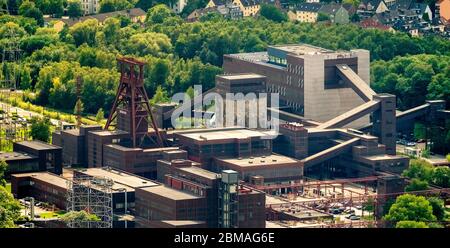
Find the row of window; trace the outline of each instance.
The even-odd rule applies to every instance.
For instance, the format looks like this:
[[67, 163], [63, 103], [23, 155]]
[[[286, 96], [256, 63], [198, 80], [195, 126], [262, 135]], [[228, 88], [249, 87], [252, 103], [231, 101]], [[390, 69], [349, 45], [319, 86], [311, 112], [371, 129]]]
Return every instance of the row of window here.
[[278, 93], [282, 96], [286, 96], [286, 87], [278, 85], [277, 85], [272, 84], [267, 86], [267, 91], [270, 93]]

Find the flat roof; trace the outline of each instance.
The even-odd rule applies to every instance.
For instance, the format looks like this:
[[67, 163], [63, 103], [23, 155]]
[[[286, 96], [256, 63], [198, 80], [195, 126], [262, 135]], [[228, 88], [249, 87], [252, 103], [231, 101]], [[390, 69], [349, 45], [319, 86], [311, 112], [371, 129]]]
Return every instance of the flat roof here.
[[284, 51], [284, 52], [291, 53], [297, 55], [311, 54], [322, 53], [333, 53], [334, 51], [327, 49], [307, 44], [300, 43], [302, 44], [293, 44], [281, 45], [269, 46], [269, 48], [272, 48]]
[[267, 166], [285, 164], [289, 164], [289, 163], [293, 164], [296, 163], [300, 164], [300, 161], [294, 159], [286, 156], [275, 154], [271, 154], [273, 155], [265, 156], [254, 157], [240, 158], [215, 158], [220, 161], [221, 161], [241, 167], [248, 167]]
[[62, 188], [66, 188], [67, 190], [67, 184], [68, 180], [60, 176], [47, 172], [34, 172], [32, 173], [27, 173], [13, 174], [14, 177], [29, 177], [32, 179], [34, 179], [48, 183]]
[[129, 134], [128, 132], [121, 130], [95, 130], [91, 131], [88, 132], [90, 132], [100, 136], [118, 135]]
[[15, 142], [18, 144], [29, 147], [33, 149], [40, 150], [47, 150], [60, 149], [60, 147], [47, 143], [40, 141], [35, 140], [31, 141], [27, 141]]
[[200, 141], [220, 140], [227, 139], [246, 139], [254, 137], [265, 137], [273, 135], [273, 131], [259, 131], [247, 129], [241, 128], [243, 129], [233, 129], [211, 130], [207, 130], [189, 133], [182, 133], [178, 135], [195, 140]]
[[181, 226], [192, 225], [196, 225], [205, 224], [205, 221], [201, 221], [185, 220], [163, 220], [160, 222], [166, 223], [173, 226]]
[[117, 183], [133, 188], [138, 188], [142, 187], [155, 186], [159, 184], [145, 178], [125, 172], [114, 169], [100, 168], [89, 168], [83, 169], [78, 171], [82, 173], [94, 177], [102, 177], [110, 179]]
[[37, 157], [27, 153], [17, 152], [0, 152], [0, 160], [10, 161], [17, 160], [34, 159], [38, 158]]
[[122, 151], [135, 151], [142, 150], [142, 148], [133, 148], [120, 145], [116, 144], [110, 144], [106, 145], [106, 146]]
[[183, 171], [197, 175], [210, 179], [215, 179], [219, 177], [220, 177], [220, 175], [216, 173], [194, 166], [190, 166], [188, 167], [179, 167], [180, 170]]
[[362, 156], [363, 158], [374, 161], [378, 161], [393, 160], [404, 159], [408, 158], [406, 156], [402, 156], [392, 155], [382, 154], [382, 155], [364, 156]]
[[185, 192], [168, 187], [164, 185], [158, 185], [160, 186], [140, 188], [143, 190], [166, 198], [168, 198], [174, 200], [185, 200], [196, 199], [200, 199], [203, 197], [198, 196]]
[[253, 73], [243, 73], [241, 74], [222, 75], [218, 75], [218, 77], [223, 78], [229, 80], [246, 79], [261, 79], [266, 78], [265, 76]]
[[75, 128], [77, 129], [72, 129], [62, 130], [61, 132], [67, 133], [73, 135], [78, 136], [82, 133], [80, 133], [80, 129]]

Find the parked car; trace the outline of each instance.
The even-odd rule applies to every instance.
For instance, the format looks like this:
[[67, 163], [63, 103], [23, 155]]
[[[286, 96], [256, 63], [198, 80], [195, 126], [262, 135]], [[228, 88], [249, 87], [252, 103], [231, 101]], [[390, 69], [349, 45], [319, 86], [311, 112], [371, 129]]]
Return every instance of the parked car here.
[[351, 219], [352, 221], [354, 220], [358, 220], [362, 219], [358, 216], [354, 215], [350, 217], [350, 221]]
[[350, 219], [354, 216], [356, 215], [353, 213], [352, 213], [348, 215], [344, 218]]
[[406, 142], [406, 146], [414, 146], [417, 144], [414, 142], [408, 141], [410, 142]]
[[347, 209], [343, 212], [350, 214], [354, 214], [355, 212], [355, 210], [353, 209]]

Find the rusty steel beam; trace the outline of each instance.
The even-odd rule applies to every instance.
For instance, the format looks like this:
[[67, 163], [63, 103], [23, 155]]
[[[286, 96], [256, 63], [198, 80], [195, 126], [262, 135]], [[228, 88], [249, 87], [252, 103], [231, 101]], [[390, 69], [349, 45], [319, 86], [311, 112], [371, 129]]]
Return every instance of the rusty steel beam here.
[[[117, 93], [104, 129], [108, 130], [112, 123], [112, 121], [116, 119], [118, 115], [118, 107], [123, 106], [130, 111], [128, 118], [130, 118], [130, 131], [134, 148], [142, 144], [137, 140], [139, 139], [138, 135], [149, 136], [148, 129], [146, 128], [145, 133], [139, 132], [137, 130], [143, 120], [149, 117], [152, 128], [156, 136], [157, 145], [160, 147], [164, 147], [164, 141], [159, 131], [153, 115], [147, 94], [144, 87], [143, 76], [143, 68], [145, 63], [133, 58], [125, 57], [117, 58], [121, 75]], [[146, 111], [146, 115], [138, 114], [136, 113]]]

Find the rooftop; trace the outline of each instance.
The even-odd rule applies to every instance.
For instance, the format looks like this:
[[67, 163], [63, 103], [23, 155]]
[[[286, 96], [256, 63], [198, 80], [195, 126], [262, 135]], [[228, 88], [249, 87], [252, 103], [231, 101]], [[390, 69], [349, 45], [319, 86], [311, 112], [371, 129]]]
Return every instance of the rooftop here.
[[96, 130], [94, 131], [90, 131], [90, 132], [100, 136], [104, 136], [117, 135], [124, 135], [129, 134], [128, 132], [121, 130], [112, 130], [114, 131], [106, 130]]
[[32, 140], [34, 141], [24, 141], [18, 142], [16, 143], [36, 150], [47, 150], [60, 149], [60, 147], [50, 144], [40, 141]]
[[80, 129], [76, 128], [77, 129], [69, 129], [61, 131], [62, 132], [70, 134], [75, 136], [79, 136], [80, 134]]
[[219, 177], [219, 174], [200, 168], [195, 166], [191, 166], [187, 167], [179, 167], [178, 169], [182, 171], [183, 171], [197, 175], [201, 176], [205, 178], [211, 179], [215, 179]]
[[187, 200], [196, 199], [200, 199], [203, 197], [198, 196], [185, 192], [181, 191], [168, 187], [164, 185], [158, 185], [160, 186], [142, 188], [144, 191], [158, 195], [167, 198], [174, 200]]
[[222, 75], [219, 75], [219, 77], [225, 79], [229, 80], [246, 79], [261, 79], [266, 78], [265, 76], [253, 73], [243, 73], [241, 74]]
[[204, 221], [200, 221], [184, 220], [164, 220], [160, 222], [166, 223], [172, 226], [178, 226], [195, 225], [202, 225], [206, 223]]
[[320, 3], [300, 3], [302, 4], [298, 4], [296, 9], [297, 11], [312, 12], [316, 12], [321, 8], [322, 4]]
[[159, 184], [145, 178], [125, 172], [113, 169], [103, 168], [90, 168], [86, 169], [79, 170], [84, 174], [94, 177], [104, 177], [112, 180], [117, 183], [133, 188], [138, 188], [142, 187], [155, 186]]
[[274, 133], [270, 131], [259, 131], [241, 128], [242, 129], [210, 129], [196, 132], [186, 133], [179, 133], [178, 135], [182, 136], [186, 138], [191, 139], [198, 141], [224, 140], [229, 139], [246, 139], [258, 137], [268, 137]]
[[226, 159], [217, 158], [217, 160], [222, 161], [229, 164], [235, 165], [239, 167], [247, 167], [268, 166], [272, 166], [288, 164], [296, 164], [300, 167], [300, 163], [299, 161], [289, 157], [281, 155], [275, 154], [271, 154], [273, 155], [257, 157], [241, 158], [224, 158]]
[[68, 180], [60, 176], [47, 172], [32, 172], [34, 173], [29, 173], [13, 174], [14, 177], [30, 177], [30, 179], [33, 179], [41, 181], [57, 186], [61, 188], [67, 188], [67, 184]]
[[283, 45], [269, 46], [269, 48], [273, 48], [279, 50], [289, 53], [297, 55], [311, 54], [324, 53], [334, 53], [334, 51], [327, 49], [307, 44], [289, 44], [287, 45]]
[[16, 160], [33, 159], [38, 158], [34, 156], [26, 153], [16, 152], [0, 152], [0, 160], [11, 161]]

